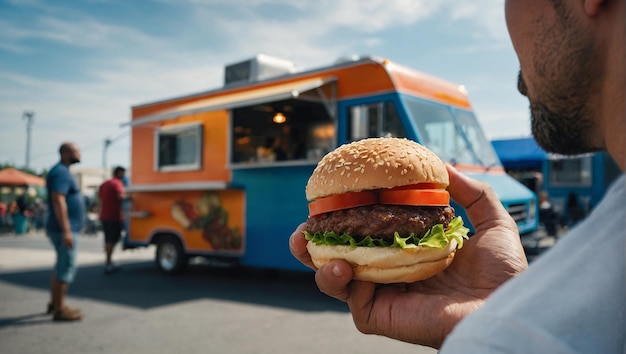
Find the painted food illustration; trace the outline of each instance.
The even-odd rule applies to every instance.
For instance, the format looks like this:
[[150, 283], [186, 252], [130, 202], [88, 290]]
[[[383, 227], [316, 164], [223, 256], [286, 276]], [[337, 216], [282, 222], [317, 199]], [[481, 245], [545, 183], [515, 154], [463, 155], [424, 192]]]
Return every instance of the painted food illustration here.
[[187, 230], [202, 230], [202, 235], [204, 239], [210, 243], [213, 249], [218, 250], [237, 250], [241, 248], [241, 236], [239, 230], [228, 226], [228, 213], [223, 207], [218, 195], [213, 192], [205, 192], [199, 199], [195, 205], [183, 199], [180, 199], [174, 202], [171, 207], [171, 215], [181, 226]]

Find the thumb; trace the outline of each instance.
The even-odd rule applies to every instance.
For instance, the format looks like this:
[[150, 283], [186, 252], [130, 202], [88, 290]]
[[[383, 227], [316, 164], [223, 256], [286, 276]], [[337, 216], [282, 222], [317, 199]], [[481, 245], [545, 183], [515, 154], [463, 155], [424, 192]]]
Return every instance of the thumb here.
[[504, 208], [498, 197], [487, 183], [471, 178], [461, 173], [455, 168], [448, 164], [447, 167], [450, 179], [450, 183], [447, 189], [454, 201], [466, 210], [467, 215], [474, 226], [478, 229], [482, 224], [496, 220], [504, 221], [505, 220], [514, 225], [508, 225], [516, 229], [516, 226], [508, 213]]

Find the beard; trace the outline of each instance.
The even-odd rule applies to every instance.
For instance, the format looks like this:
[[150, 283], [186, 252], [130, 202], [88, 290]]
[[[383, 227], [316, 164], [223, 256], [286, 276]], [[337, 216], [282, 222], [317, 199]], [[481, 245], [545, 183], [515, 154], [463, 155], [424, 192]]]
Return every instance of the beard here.
[[596, 151], [600, 149], [595, 147], [590, 141], [590, 134], [593, 120], [590, 113], [586, 113], [585, 106], [568, 107], [568, 109], [551, 109], [548, 103], [535, 102], [531, 101], [530, 107], [531, 121], [531, 131], [538, 144], [545, 150], [549, 152], [566, 155], [575, 155]]
[[529, 92], [521, 70], [518, 77], [518, 91], [529, 98], [531, 119], [531, 131], [538, 144], [546, 151], [566, 155], [573, 155], [597, 151], [602, 148], [593, 144], [594, 114], [591, 108], [599, 82], [602, 70], [598, 60], [592, 37], [579, 27], [564, 13], [552, 28], [544, 28], [535, 50], [536, 55], [533, 63], [534, 73], [532, 91]]

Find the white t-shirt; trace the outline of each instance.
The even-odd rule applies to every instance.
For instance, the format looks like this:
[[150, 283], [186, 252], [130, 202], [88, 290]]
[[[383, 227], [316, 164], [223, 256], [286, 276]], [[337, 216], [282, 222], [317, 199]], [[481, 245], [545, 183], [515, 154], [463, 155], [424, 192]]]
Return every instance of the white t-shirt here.
[[625, 275], [626, 227], [626, 180], [622, 174], [607, 192], [603, 200], [586, 219], [561, 238], [558, 243], [532, 263], [527, 271], [504, 285], [491, 296], [481, 308], [460, 322], [446, 340], [439, 353], [626, 353], [624, 341], [626, 334], [625, 324], [626, 298]]

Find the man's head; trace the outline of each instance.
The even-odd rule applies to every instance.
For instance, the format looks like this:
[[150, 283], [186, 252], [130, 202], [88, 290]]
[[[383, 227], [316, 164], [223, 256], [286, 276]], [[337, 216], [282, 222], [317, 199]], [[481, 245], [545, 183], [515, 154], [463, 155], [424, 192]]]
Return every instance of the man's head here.
[[113, 177], [121, 180], [124, 178], [126, 169], [120, 166], [118, 166], [114, 168], [113, 173]]
[[62, 163], [68, 166], [72, 164], [79, 163], [81, 158], [80, 151], [74, 143], [69, 142], [65, 142], [60, 146], [59, 151]]
[[[529, 98], [530, 104], [532, 132], [539, 145], [548, 151], [569, 155], [608, 149], [610, 125], [616, 125], [616, 114], [624, 115], [623, 104], [619, 107], [610, 101], [624, 100], [624, 63], [610, 57], [623, 55], [624, 27], [623, 0], [588, 0], [584, 1], [552, 0], [507, 0], [505, 8], [508, 29], [521, 66], [518, 83], [519, 91]], [[611, 80], [617, 81], [611, 85]]]

